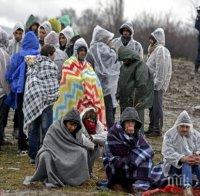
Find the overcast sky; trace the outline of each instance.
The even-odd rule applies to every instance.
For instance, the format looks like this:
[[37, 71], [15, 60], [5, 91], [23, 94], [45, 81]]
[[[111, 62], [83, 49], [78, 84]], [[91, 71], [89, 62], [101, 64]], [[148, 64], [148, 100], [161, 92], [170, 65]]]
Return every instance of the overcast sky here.
[[[96, 9], [97, 5], [100, 0], [0, 0], [0, 25], [6, 26], [12, 28], [16, 22], [20, 21], [25, 23], [26, 20], [30, 14], [38, 15], [42, 17], [47, 16], [47, 17], [60, 16], [60, 10], [64, 8], [69, 8], [71, 7], [75, 9], [78, 15], [80, 14], [83, 9], [89, 8]], [[125, 19], [132, 19], [137, 15], [145, 11], [149, 13], [164, 13], [170, 11], [176, 20], [180, 20], [188, 23], [191, 19], [192, 11], [191, 0], [125, 0]], [[107, 2], [110, 0], [101, 0], [101, 2]]]

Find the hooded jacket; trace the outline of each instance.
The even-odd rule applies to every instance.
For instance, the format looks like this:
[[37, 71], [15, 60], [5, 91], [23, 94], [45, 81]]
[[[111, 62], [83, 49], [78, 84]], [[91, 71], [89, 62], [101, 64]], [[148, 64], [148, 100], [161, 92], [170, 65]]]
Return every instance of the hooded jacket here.
[[133, 62], [128, 65], [123, 64], [120, 70], [120, 74], [118, 84], [117, 95], [116, 95], [120, 102], [120, 106], [124, 108], [130, 106], [135, 106], [137, 110], [140, 109], [148, 108], [152, 106], [153, 96], [153, 79], [151, 74], [146, 64], [141, 61], [139, 55], [135, 52], [131, 50], [126, 47], [120, 47], [119, 51], [118, 52], [118, 60], [123, 62], [126, 58], [127, 59], [131, 60]]
[[[9, 41], [8, 52], [10, 56], [11, 56], [20, 51], [22, 46], [22, 43], [24, 35], [23, 36], [21, 40], [22, 41], [17, 42], [14, 37], [13, 35], [13, 38]], [[13, 34], [16, 30], [20, 29], [23, 30], [23, 34], [25, 30], [23, 23], [22, 25], [22, 23], [18, 23], [14, 26], [13, 30]]]
[[[162, 147], [162, 153], [164, 161], [163, 168], [164, 175], [167, 176], [171, 166], [173, 166], [179, 169], [183, 166], [179, 163], [180, 159], [186, 155], [199, 154], [200, 154], [200, 133], [193, 128], [193, 125], [191, 120], [190, 117], [186, 111], [184, 111], [180, 113], [180, 114], [177, 118], [176, 122], [175, 122], [174, 126], [165, 133], [163, 142]], [[181, 136], [177, 128], [180, 125], [186, 125], [190, 127], [189, 134], [186, 136]]]
[[16, 96], [17, 93], [23, 93], [24, 91], [26, 75], [26, 69], [25, 56], [30, 55], [38, 55], [39, 53], [38, 48], [39, 50], [39, 42], [34, 32], [31, 31], [26, 33], [24, 39], [23, 38], [22, 48], [19, 53], [14, 54], [12, 58], [11, 59], [11, 64], [9, 69], [6, 74], [6, 77], [10, 85], [11, 91], [11, 92], [6, 101], [8, 105], [14, 108], [16, 108], [17, 107]]
[[116, 38], [113, 40], [113, 44], [116, 51], [118, 51], [121, 46], [125, 46], [124, 45], [122, 41], [122, 33], [124, 28], [126, 28], [130, 30], [131, 34], [131, 38], [129, 42], [125, 47], [129, 48], [129, 49], [134, 51], [139, 55], [140, 59], [143, 59], [143, 49], [141, 44], [135, 40], [133, 38], [134, 32], [132, 24], [130, 22], [126, 22], [120, 27], [119, 31], [121, 35], [121, 37]]
[[156, 39], [157, 43], [156, 42], [157, 45], [153, 52], [150, 55], [146, 63], [150, 69], [153, 75], [154, 79], [154, 90], [161, 90], [166, 91], [169, 85], [169, 83], [171, 78], [172, 70], [172, 65], [171, 56], [169, 51], [165, 46], [165, 34], [163, 29], [162, 28], [158, 28], [153, 32], [150, 34]]
[[[28, 32], [33, 24], [37, 24], [38, 28], [39, 26], [39, 22], [38, 18], [31, 14], [28, 19], [25, 26], [26, 28], [26, 32]], [[38, 32], [33, 32], [37, 35]]]
[[7, 82], [5, 78], [5, 75], [10, 62], [10, 60], [9, 56], [6, 51], [7, 45], [8, 47], [8, 36], [6, 32], [0, 27], [0, 98], [9, 93], [9, 87]]

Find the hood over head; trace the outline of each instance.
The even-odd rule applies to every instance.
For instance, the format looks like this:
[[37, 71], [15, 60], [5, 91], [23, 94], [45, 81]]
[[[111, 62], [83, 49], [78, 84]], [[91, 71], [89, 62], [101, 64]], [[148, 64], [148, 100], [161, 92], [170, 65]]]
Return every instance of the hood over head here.
[[46, 33], [49, 34], [52, 30], [52, 29], [51, 25], [49, 21], [45, 21], [40, 25], [39, 29], [41, 27], [43, 27]]
[[44, 43], [47, 44], [53, 45], [55, 47], [59, 47], [59, 39], [58, 35], [55, 31], [51, 31], [44, 39]]
[[137, 54], [138, 53], [126, 47], [122, 46], [121, 46], [118, 51], [118, 60], [121, 61], [127, 60], [127, 59], [140, 61], [140, 56]]
[[74, 50], [73, 54], [77, 57], [78, 53], [77, 52], [79, 48], [84, 47], [88, 50], [88, 46], [86, 42], [83, 38], [79, 38], [75, 43], [74, 46]]
[[142, 124], [141, 120], [140, 120], [137, 112], [134, 107], [127, 107], [122, 113], [120, 119], [120, 123], [123, 127], [124, 122], [128, 120], [134, 120], [136, 125], [135, 124], [137, 132], [140, 128], [141, 128]]
[[166, 45], [165, 44], [165, 34], [163, 29], [161, 28], [157, 28], [156, 30], [151, 33], [151, 34], [156, 40], [158, 44]]
[[123, 23], [119, 30], [119, 32], [122, 36], [123, 30], [125, 28], [129, 29], [130, 33], [131, 31], [131, 36], [135, 35], [134, 34], [134, 31], [132, 23], [127, 21], [126, 23], [125, 21], [124, 25]]
[[97, 25], [94, 29], [93, 31], [92, 40], [91, 44], [95, 42], [102, 42], [107, 44], [107, 43], [113, 39], [114, 35], [114, 34], [107, 30]]
[[8, 46], [9, 42], [9, 38], [7, 32], [6, 34], [6, 30], [5, 32], [0, 26], [0, 48], [6, 49]]
[[32, 49], [37, 50], [39, 49], [39, 43], [38, 39], [34, 33], [35, 32], [30, 31], [26, 33], [23, 40], [22, 45], [22, 49], [24, 50], [28, 50]]

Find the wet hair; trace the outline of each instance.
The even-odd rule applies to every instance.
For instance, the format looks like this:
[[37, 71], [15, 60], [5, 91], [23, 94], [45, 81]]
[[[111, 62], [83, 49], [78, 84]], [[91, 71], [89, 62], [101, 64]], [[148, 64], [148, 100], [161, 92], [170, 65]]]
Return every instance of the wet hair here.
[[40, 51], [41, 55], [49, 57], [47, 56], [52, 55], [53, 55], [53, 53], [57, 50], [54, 48], [55, 47], [49, 44], [45, 44], [41, 49], [41, 53]]

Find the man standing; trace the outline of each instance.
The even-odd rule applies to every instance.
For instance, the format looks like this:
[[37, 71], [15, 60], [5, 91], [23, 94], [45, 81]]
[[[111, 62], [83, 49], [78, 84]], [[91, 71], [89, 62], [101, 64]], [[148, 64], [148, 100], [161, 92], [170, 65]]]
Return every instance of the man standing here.
[[168, 88], [171, 77], [172, 71], [172, 67], [171, 56], [169, 51], [165, 46], [165, 34], [163, 29], [161, 28], [157, 28], [152, 34], [151, 32], [150, 41], [150, 45], [148, 49], [149, 51], [149, 56], [146, 64], [147, 64], [154, 77], [154, 96], [153, 105], [150, 109], [150, 120], [149, 129], [146, 133], [146, 135], [151, 136], [160, 136], [162, 132], [163, 118], [163, 94], [167, 89]]
[[[152, 74], [151, 74], [147, 65], [141, 61], [139, 56], [136, 52], [129, 49], [125, 47], [120, 47], [119, 51], [118, 52], [118, 59], [119, 61], [123, 61], [123, 65], [121, 66], [117, 92], [116, 97], [119, 101], [121, 112], [122, 113], [125, 108], [128, 107], [132, 107], [134, 106], [137, 111], [142, 122], [143, 124], [144, 122], [144, 110], [145, 108], [149, 108], [152, 106], [153, 98], [153, 79]], [[143, 126], [141, 130], [143, 131]]]
[[46, 21], [44, 22], [39, 26], [38, 31], [39, 42], [41, 47], [44, 45], [44, 39], [52, 30], [52, 29], [51, 25], [49, 21]]
[[127, 47], [133, 51], [134, 51], [139, 55], [142, 60], [143, 58], [143, 49], [140, 43], [134, 40], [133, 38], [134, 32], [132, 24], [130, 22], [126, 22], [120, 27], [119, 32], [122, 35], [118, 38], [115, 38], [113, 41], [113, 45], [117, 52], [121, 46]]

